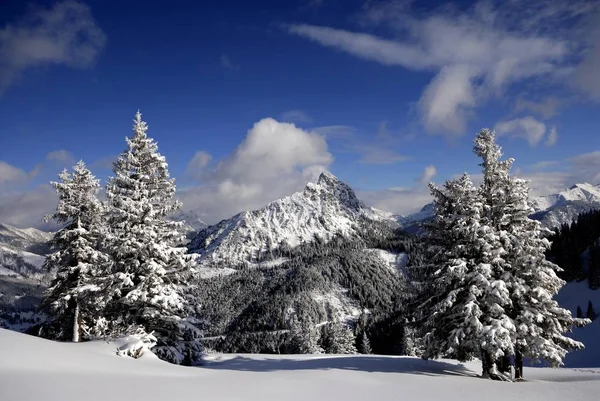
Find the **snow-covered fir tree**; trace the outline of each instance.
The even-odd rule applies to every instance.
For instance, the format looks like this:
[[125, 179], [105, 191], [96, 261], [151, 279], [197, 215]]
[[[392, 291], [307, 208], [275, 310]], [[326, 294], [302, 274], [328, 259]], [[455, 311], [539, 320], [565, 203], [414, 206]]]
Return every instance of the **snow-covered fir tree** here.
[[429, 295], [422, 307], [428, 311], [428, 317], [425, 321], [426, 333], [424, 358], [452, 356], [462, 360], [467, 360], [475, 356], [482, 357], [484, 374], [495, 375], [493, 361], [510, 349], [510, 332], [512, 325], [502, 307], [510, 302], [506, 285], [495, 277], [505, 264], [502, 247], [489, 229], [481, 224], [481, 215], [484, 206], [477, 190], [466, 173], [460, 179], [447, 181], [441, 189], [431, 185], [436, 212], [435, 221], [429, 226], [431, 246], [429, 250], [430, 258], [436, 268], [431, 271], [430, 284], [426, 290]]
[[110, 332], [141, 330], [147, 333], [154, 332], [158, 342], [154, 350], [161, 358], [180, 363], [188, 353], [187, 348], [199, 346], [194, 340], [199, 334], [190, 317], [196, 312], [187, 291], [190, 280], [194, 272], [183, 245], [185, 238], [181, 230], [183, 223], [170, 221], [165, 217], [181, 208], [180, 202], [174, 200], [175, 188], [174, 179], [170, 178], [165, 158], [159, 153], [157, 143], [147, 136], [147, 126], [138, 110], [135, 117], [132, 137], [126, 139], [127, 149], [114, 164], [114, 176], [109, 179], [106, 188], [107, 215], [109, 231], [105, 245], [113, 260], [113, 268], [109, 296], [111, 300], [109, 311]]
[[484, 205], [481, 223], [487, 226], [494, 237], [499, 238], [504, 248], [505, 253], [503, 257], [507, 262], [495, 275], [497, 279], [502, 281], [510, 294], [510, 304], [503, 306], [514, 327], [511, 331], [511, 347], [504, 349], [505, 353], [514, 353], [517, 364], [517, 377], [522, 377], [522, 358], [527, 357], [536, 360], [544, 360], [554, 366], [559, 366], [568, 351], [583, 348], [583, 344], [563, 335], [574, 325], [583, 325], [587, 321], [573, 318], [569, 310], [561, 308], [553, 298], [565, 283], [555, 273], [561, 269], [545, 258], [545, 252], [551, 247], [539, 222], [528, 218], [533, 211], [528, 204], [529, 188], [527, 181], [510, 176], [513, 159], [500, 160], [502, 154], [500, 146], [496, 145], [494, 132], [486, 129], [479, 132], [475, 139], [474, 152], [483, 160], [482, 164], [484, 177], [480, 190]]
[[359, 347], [357, 347], [361, 354], [372, 354], [373, 352], [371, 347], [369, 338], [366, 331], [362, 331], [359, 341]]
[[326, 354], [357, 354], [356, 344], [355, 346], [356, 339], [352, 329], [335, 318], [334, 322], [329, 322], [324, 328], [324, 333], [322, 340], [322, 346]]
[[300, 354], [321, 354], [325, 352], [319, 344], [320, 336], [320, 332], [311, 319], [307, 318], [301, 321], [300, 322], [295, 314], [292, 319], [291, 329], [292, 341], [292, 352]]
[[109, 257], [101, 251], [99, 246], [102, 229], [102, 204], [96, 197], [100, 187], [99, 182], [87, 168], [82, 160], [74, 166], [72, 174], [65, 170], [59, 174], [60, 182], [51, 182], [58, 197], [57, 210], [44, 219], [54, 220], [64, 226], [53, 236], [52, 245], [55, 251], [46, 257], [45, 268], [57, 274], [45, 295], [43, 303], [50, 313], [50, 322], [46, 325], [47, 335], [56, 339], [78, 342], [87, 337], [90, 330], [101, 317], [103, 306], [98, 296], [104, 289], [106, 270], [109, 264]]

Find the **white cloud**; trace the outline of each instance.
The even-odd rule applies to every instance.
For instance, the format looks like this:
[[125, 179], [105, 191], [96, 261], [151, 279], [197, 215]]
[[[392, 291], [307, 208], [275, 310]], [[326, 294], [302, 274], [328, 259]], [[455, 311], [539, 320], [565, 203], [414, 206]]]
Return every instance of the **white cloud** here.
[[0, 161], [0, 185], [11, 183], [21, 183], [26, 181], [30, 177], [25, 171], [21, 169], [11, 165], [3, 161]]
[[62, 149], [50, 152], [46, 155], [46, 160], [57, 163], [61, 164], [70, 165], [74, 164], [74, 156], [67, 150]]
[[29, 13], [13, 25], [7, 25], [0, 30], [0, 95], [10, 86], [20, 79], [23, 72], [27, 69], [50, 64], [63, 65], [74, 68], [86, 68], [91, 66], [97, 58], [105, 43], [105, 35], [97, 25], [87, 5], [74, 1], [69, 0], [57, 3], [49, 9], [31, 8]]
[[419, 100], [419, 106], [424, 124], [429, 132], [439, 132], [445, 130], [450, 133], [461, 135], [465, 130], [468, 118], [472, 113], [472, 109], [475, 105], [476, 101], [472, 80], [477, 76], [477, 72], [465, 65], [444, 67], [428, 86]]
[[[498, 136], [508, 136], [525, 139], [529, 142], [530, 146], [534, 147], [538, 145], [545, 135], [546, 127], [544, 123], [539, 121], [529, 115], [528, 117], [520, 118], [508, 121], [499, 122], [495, 127], [495, 130]], [[549, 138], [553, 140], [557, 138]], [[554, 136], [556, 136], [556, 130], [555, 132]]]
[[595, 151], [580, 155], [567, 159], [571, 167], [571, 174], [576, 178], [575, 182], [587, 182], [595, 185], [600, 184], [600, 151]]
[[546, 145], [549, 146], [553, 146], [557, 143], [558, 139], [558, 133], [556, 129], [556, 127], [552, 127], [548, 136], [546, 139]]
[[44, 229], [55, 229], [55, 225], [51, 223], [44, 223], [42, 220], [45, 215], [51, 212], [55, 209], [57, 200], [54, 191], [50, 185], [42, 185], [32, 190], [24, 192], [4, 193], [0, 194], [0, 222], [4, 222], [22, 228], [34, 227]]
[[[464, 134], [467, 121], [475, 109], [492, 96], [502, 96], [511, 85], [533, 77], [554, 79], [558, 76], [568, 77], [572, 68], [573, 57], [579, 50], [573, 32], [562, 28], [567, 20], [571, 22], [589, 13], [596, 6], [586, 1], [545, 4], [538, 2], [488, 2], [478, 2], [468, 9], [446, 6], [429, 13], [412, 14], [407, 2], [369, 2], [360, 15], [364, 26], [387, 24], [394, 27], [394, 34], [388, 38], [327, 27], [302, 24], [295, 24], [285, 27], [289, 33], [310, 39], [324, 46], [333, 48], [363, 59], [391, 66], [399, 66], [416, 71], [429, 71], [436, 74], [419, 99], [419, 108], [424, 125], [431, 134], [458, 135]], [[552, 114], [551, 105], [544, 105], [544, 115]]]
[[397, 214], [406, 215], [417, 212], [426, 204], [432, 201], [432, 197], [426, 187], [412, 188], [390, 188], [377, 191], [357, 191], [357, 196], [366, 203], [376, 208]]
[[299, 110], [291, 110], [281, 113], [280, 120], [284, 122], [299, 123], [310, 123], [313, 121], [311, 117], [305, 113]]
[[197, 151], [192, 159], [188, 163], [186, 170], [186, 174], [192, 177], [197, 179], [201, 179], [206, 168], [212, 159], [212, 155], [207, 152], [203, 151]]
[[519, 112], [524, 111], [529, 111], [538, 115], [543, 119], [548, 119], [556, 115], [560, 103], [557, 97], [550, 96], [542, 101], [538, 102], [519, 98], [515, 105], [515, 111]]
[[428, 184], [431, 180], [431, 179], [437, 175], [437, 170], [435, 166], [433, 165], [429, 165], [424, 168], [424, 170], [418, 180], [419, 183], [424, 184]]
[[575, 71], [575, 77], [574, 84], [582, 91], [586, 94], [593, 100], [600, 102], [600, 74], [598, 74], [598, 67], [600, 64], [600, 10], [595, 13], [592, 13], [590, 17], [590, 23], [593, 27], [591, 31], [585, 36], [587, 40], [587, 44], [584, 55], [581, 62], [577, 67]]
[[220, 59], [221, 65], [223, 68], [236, 71], [240, 69], [239, 65], [233, 63], [233, 62], [226, 54], [222, 54]]
[[209, 223], [213, 223], [242, 211], [255, 209], [263, 206], [267, 203], [302, 189], [309, 181], [313, 180], [332, 163], [333, 159], [324, 137], [318, 134], [303, 130], [290, 123], [281, 123], [269, 117], [256, 123], [244, 140], [228, 157], [217, 163], [215, 168], [202, 174], [201, 186], [180, 189], [178, 196], [184, 203], [184, 208], [198, 210]]

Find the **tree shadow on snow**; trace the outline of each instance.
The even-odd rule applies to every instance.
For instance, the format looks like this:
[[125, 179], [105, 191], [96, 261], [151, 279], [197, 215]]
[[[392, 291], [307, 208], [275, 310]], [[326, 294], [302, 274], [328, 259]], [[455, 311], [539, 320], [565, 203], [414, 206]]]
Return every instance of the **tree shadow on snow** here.
[[296, 370], [346, 370], [367, 372], [392, 373], [401, 373], [434, 376], [464, 376], [471, 377], [478, 376], [463, 365], [431, 360], [427, 361], [416, 358], [397, 358], [361, 355], [353, 356], [316, 356], [311, 359], [279, 359], [275, 358], [257, 359], [251, 357], [239, 356], [228, 358], [204, 361], [200, 367], [208, 369], [259, 372], [287, 371]]

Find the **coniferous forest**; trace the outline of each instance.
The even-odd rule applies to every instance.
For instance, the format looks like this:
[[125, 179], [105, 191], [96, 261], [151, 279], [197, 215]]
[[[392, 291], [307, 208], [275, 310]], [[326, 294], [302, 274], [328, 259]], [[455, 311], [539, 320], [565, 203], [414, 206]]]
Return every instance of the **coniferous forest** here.
[[[76, 342], [136, 335], [160, 357], [177, 364], [195, 364], [204, 352], [247, 353], [302, 353], [414, 355], [427, 359], [454, 358], [462, 361], [480, 358], [483, 377], [509, 381], [508, 366], [513, 365], [516, 379], [523, 378], [523, 360], [539, 360], [559, 367], [567, 352], [585, 347], [566, 335], [572, 327], [585, 325], [596, 317], [592, 303], [574, 317], [553, 299], [566, 281], [587, 278], [592, 289], [600, 287], [600, 212], [585, 213], [574, 223], [551, 233], [530, 217], [528, 183], [511, 175], [512, 159], [504, 159], [493, 132], [484, 128], [475, 137], [473, 151], [480, 159], [484, 182], [475, 186], [469, 174], [430, 188], [434, 199], [435, 217], [421, 226], [423, 234], [413, 235], [389, 223], [358, 219], [352, 237], [338, 235], [326, 241], [318, 236], [297, 246], [281, 245], [259, 256], [261, 260], [280, 260], [275, 264], [217, 266], [235, 270], [231, 273], [205, 277], [189, 251], [182, 223], [167, 219], [182, 206], [175, 198], [175, 180], [170, 177], [167, 165], [139, 112], [135, 116], [133, 131], [104, 188], [105, 200], [99, 199], [100, 184], [82, 160], [52, 183], [58, 197], [56, 211], [45, 218], [62, 224], [54, 235], [44, 268], [54, 277], [42, 297], [41, 310], [47, 318], [33, 326], [28, 332], [55, 340]], [[389, 268], [378, 255], [379, 251], [408, 255], [406, 264], [398, 269]], [[588, 252], [589, 266], [585, 270], [579, 255]]]

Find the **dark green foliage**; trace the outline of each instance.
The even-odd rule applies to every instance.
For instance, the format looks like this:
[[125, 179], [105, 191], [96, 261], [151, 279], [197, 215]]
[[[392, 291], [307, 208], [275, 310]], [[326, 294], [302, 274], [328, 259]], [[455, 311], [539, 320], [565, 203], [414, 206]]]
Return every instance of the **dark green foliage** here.
[[[210, 346], [221, 352], [245, 352], [284, 353], [293, 352], [292, 338], [285, 334], [289, 328], [290, 314], [296, 314], [299, 321], [311, 321], [317, 324], [332, 320], [333, 314], [323, 302], [315, 300], [315, 295], [332, 293], [344, 289], [348, 291], [341, 296], [350, 298], [357, 307], [369, 309], [375, 319], [382, 320], [399, 309], [407, 295], [407, 285], [402, 273], [394, 272], [370, 249], [376, 248], [403, 253], [413, 246], [413, 239], [382, 224], [367, 225], [363, 223], [357, 223], [357, 227], [362, 233], [360, 238], [349, 239], [339, 236], [326, 243], [319, 239], [295, 248], [283, 247], [271, 251], [265, 259], [276, 258], [286, 258], [286, 262], [274, 267], [238, 268], [236, 273], [227, 276], [204, 279], [198, 286], [198, 297], [201, 305], [206, 305], [200, 313], [205, 322], [203, 329], [206, 337], [224, 336], [222, 340], [212, 341]], [[391, 346], [383, 346], [379, 349], [385, 353], [399, 353], [399, 348], [394, 352]], [[372, 348], [375, 341], [370, 332], [366, 336]], [[368, 330], [364, 324], [361, 331]]]
[[594, 309], [591, 301], [589, 301], [586, 313], [586, 318], [593, 320], [596, 318], [596, 313]]
[[577, 318], [583, 318], [583, 314], [582, 310], [580, 306], [577, 306], [577, 310], [576, 315]]
[[589, 288], [595, 290], [600, 288], [600, 239], [596, 240], [589, 250], [589, 269], [588, 274]]
[[[548, 258], [561, 267], [563, 271], [559, 273], [560, 277], [567, 281], [582, 280], [589, 277], [590, 288], [596, 288], [600, 287], [600, 275], [599, 260], [596, 247], [592, 246], [600, 237], [600, 210], [593, 210], [579, 215], [576, 222], [570, 224], [565, 224], [555, 231], [554, 235], [550, 238], [552, 245], [547, 254]], [[590, 252], [590, 268], [586, 276], [581, 258], [582, 253], [591, 246]]]

